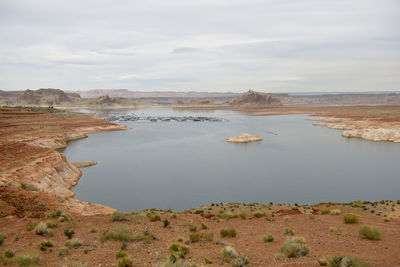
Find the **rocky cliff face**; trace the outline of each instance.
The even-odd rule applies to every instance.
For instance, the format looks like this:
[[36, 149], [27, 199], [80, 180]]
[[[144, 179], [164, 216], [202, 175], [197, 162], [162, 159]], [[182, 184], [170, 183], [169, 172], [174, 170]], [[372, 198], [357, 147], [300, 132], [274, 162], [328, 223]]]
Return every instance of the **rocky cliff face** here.
[[232, 104], [235, 105], [239, 105], [258, 106], [280, 106], [282, 105], [279, 99], [275, 98], [270, 95], [257, 92], [250, 90], [248, 92], [237, 98], [233, 100]]
[[73, 93], [66, 93], [59, 89], [48, 89], [30, 90], [28, 89], [16, 97], [15, 103], [16, 105], [31, 106], [55, 106], [77, 104], [82, 101], [79, 94]]

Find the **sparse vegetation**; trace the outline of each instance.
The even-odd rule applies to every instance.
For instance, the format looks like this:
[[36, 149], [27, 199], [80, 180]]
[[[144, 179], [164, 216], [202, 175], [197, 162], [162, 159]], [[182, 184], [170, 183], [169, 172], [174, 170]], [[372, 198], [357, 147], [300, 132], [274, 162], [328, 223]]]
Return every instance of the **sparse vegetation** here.
[[54, 228], [58, 227], [58, 224], [56, 222], [52, 221], [47, 221], [49, 222], [46, 222], [47, 227], [50, 228]]
[[118, 259], [123, 258], [128, 256], [126, 252], [122, 250], [118, 251], [116, 254], [116, 258]]
[[330, 266], [335, 267], [351, 266], [352, 267], [366, 267], [370, 266], [370, 265], [361, 259], [356, 257], [346, 256], [334, 256], [331, 260], [330, 262]]
[[189, 228], [190, 232], [196, 232], [197, 231], [197, 227], [193, 225], [190, 225]]
[[248, 215], [246, 211], [240, 211], [239, 214], [240, 217], [245, 220], [246, 218], [247, 220]]
[[224, 237], [228, 237], [232, 238], [236, 237], [237, 233], [235, 229], [222, 229], [220, 232], [220, 236], [224, 238]]
[[201, 229], [205, 230], [209, 228], [208, 227], [206, 224], [202, 223], [201, 225]]
[[134, 238], [130, 229], [125, 225], [118, 225], [114, 227], [112, 231], [107, 231], [100, 237], [101, 242], [104, 242], [110, 240], [114, 241], [129, 242], [133, 241]]
[[266, 215], [266, 213], [264, 212], [258, 211], [254, 213], [253, 216], [257, 218], [265, 217]]
[[69, 267], [89, 267], [89, 265], [85, 263], [81, 262], [71, 262], [73, 263], [69, 263], [68, 266]]
[[6, 236], [4, 235], [0, 235], [0, 246], [3, 244], [6, 238]]
[[310, 250], [309, 249], [306, 245], [304, 239], [300, 238], [297, 238], [289, 240], [285, 241], [285, 242], [281, 248], [281, 250], [285, 255], [285, 256], [289, 258], [296, 257], [304, 256], [308, 254]]
[[320, 266], [327, 266], [328, 262], [326, 259], [322, 258], [321, 258], [317, 260]]
[[366, 225], [364, 225], [360, 227], [359, 232], [359, 236], [364, 239], [375, 240], [381, 240], [381, 234], [379, 230], [380, 229]]
[[170, 224], [170, 223], [166, 218], [163, 222], [163, 227], [165, 228], [169, 226]]
[[64, 256], [69, 254], [69, 248], [67, 247], [61, 247], [63, 248], [59, 248], [58, 253], [59, 256]]
[[31, 267], [35, 266], [40, 263], [40, 256], [35, 254], [30, 254], [32, 255], [22, 255], [15, 258], [15, 263], [16, 263], [21, 267]]
[[359, 217], [357, 215], [350, 213], [349, 214], [345, 214], [343, 217], [344, 223], [349, 224], [355, 224], [359, 223]]
[[151, 222], [160, 221], [161, 221], [161, 217], [157, 214], [152, 213], [148, 213], [147, 216]]

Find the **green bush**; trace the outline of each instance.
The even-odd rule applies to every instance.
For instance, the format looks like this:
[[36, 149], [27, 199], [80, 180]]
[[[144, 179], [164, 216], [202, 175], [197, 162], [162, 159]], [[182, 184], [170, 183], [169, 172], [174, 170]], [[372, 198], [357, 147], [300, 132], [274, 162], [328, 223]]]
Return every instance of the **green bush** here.
[[373, 240], [381, 240], [381, 234], [379, 230], [380, 229], [366, 225], [364, 225], [360, 227], [359, 231], [359, 235], [361, 238]]
[[63, 248], [59, 248], [58, 251], [58, 255], [60, 256], [64, 256], [69, 254], [69, 248], [67, 247], [61, 247]]
[[322, 259], [319, 259], [317, 260], [320, 266], [327, 266], [328, 263], [326, 259], [320, 258]]
[[201, 241], [213, 241], [213, 234], [211, 233], [192, 233], [194, 234], [190, 234], [190, 241], [193, 243]]
[[271, 242], [275, 239], [274, 238], [271, 234], [268, 234], [268, 235], [264, 237], [264, 242], [267, 243], [267, 242]]
[[324, 209], [326, 210], [323, 210], [319, 213], [323, 215], [330, 214], [330, 210], [328, 209]]
[[160, 221], [161, 221], [161, 218], [158, 214], [148, 213], [147, 216], [151, 222]]
[[68, 239], [71, 239], [75, 233], [74, 230], [66, 229], [64, 231], [65, 237], [66, 235]]
[[230, 220], [228, 219], [237, 218], [238, 216], [238, 215], [233, 213], [229, 211], [225, 211], [227, 212], [224, 212], [220, 214], [220, 218]]
[[357, 215], [349, 213], [350, 214], [345, 214], [343, 217], [344, 223], [349, 224], [355, 224], [359, 223], [359, 217]]
[[166, 218], [163, 222], [163, 227], [165, 227], [165, 228], [169, 226], [170, 224], [170, 223]]
[[294, 239], [285, 241], [285, 242], [281, 248], [281, 250], [288, 258], [304, 256], [308, 254], [310, 250], [309, 249], [305, 244], [305, 243], [304, 239], [300, 238], [296, 238]]
[[185, 255], [189, 252], [189, 248], [187, 246], [175, 243], [174, 243], [170, 245], [169, 249], [171, 252], [175, 252], [180, 253], [183, 255]]
[[356, 257], [346, 256], [342, 255], [344, 256], [335, 256], [331, 259], [330, 264], [330, 266], [335, 267], [341, 267], [345, 266], [356, 267], [366, 267], [370, 266], [370, 265], [361, 259]]
[[197, 227], [192, 225], [191, 226], [190, 224], [189, 229], [191, 232], [196, 232], [197, 231]]
[[52, 242], [48, 240], [42, 240], [39, 246], [40, 250], [45, 251], [48, 249], [46, 248], [52, 247], [54, 246]]
[[201, 229], [205, 230], [209, 228], [208, 227], [206, 224], [202, 223], [201, 225]]
[[133, 265], [133, 263], [131, 259], [126, 257], [123, 258], [118, 261], [118, 266], [121, 267], [132, 267]]
[[46, 222], [47, 227], [50, 228], [54, 228], [58, 227], [58, 224], [56, 222], [52, 221], [47, 221], [49, 222]]
[[14, 257], [15, 253], [15, 252], [9, 249], [4, 252], [4, 257], [9, 258], [10, 258]]
[[232, 238], [236, 237], [237, 233], [235, 229], [222, 229], [220, 232], [220, 236], [224, 238], [225, 237], [232, 237]]

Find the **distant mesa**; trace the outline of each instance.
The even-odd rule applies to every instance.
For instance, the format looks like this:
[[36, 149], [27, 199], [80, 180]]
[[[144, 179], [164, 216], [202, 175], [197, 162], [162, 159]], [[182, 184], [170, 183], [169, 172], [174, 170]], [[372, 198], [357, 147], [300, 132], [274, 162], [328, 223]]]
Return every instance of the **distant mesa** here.
[[250, 90], [241, 96], [234, 99], [232, 103], [233, 105], [248, 106], [281, 106], [282, 104], [280, 100], [268, 94], [261, 93], [253, 91], [254, 90]]
[[88, 101], [88, 105], [91, 106], [100, 106], [104, 107], [105, 106], [135, 106], [135, 102], [129, 99], [121, 97], [110, 97], [109, 95], [105, 95]]
[[41, 106], [55, 106], [69, 104], [74, 103], [78, 103], [82, 100], [79, 94], [73, 93], [66, 93], [62, 90], [49, 88], [47, 89], [31, 90], [27, 89], [22, 93], [17, 96], [15, 102], [16, 105]]
[[243, 133], [236, 137], [227, 138], [226, 140], [227, 142], [236, 143], [247, 143], [252, 142], [265, 140], [262, 137], [258, 136], [254, 136], [250, 134], [246, 133]]

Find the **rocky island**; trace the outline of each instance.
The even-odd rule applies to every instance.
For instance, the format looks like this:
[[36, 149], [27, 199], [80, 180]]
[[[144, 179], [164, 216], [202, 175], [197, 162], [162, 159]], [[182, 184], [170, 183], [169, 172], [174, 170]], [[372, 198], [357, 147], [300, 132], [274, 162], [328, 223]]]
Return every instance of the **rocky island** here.
[[236, 137], [227, 138], [226, 140], [227, 142], [236, 143], [247, 143], [252, 142], [265, 140], [262, 137], [258, 136], [254, 136], [250, 134], [246, 133], [243, 133]]

